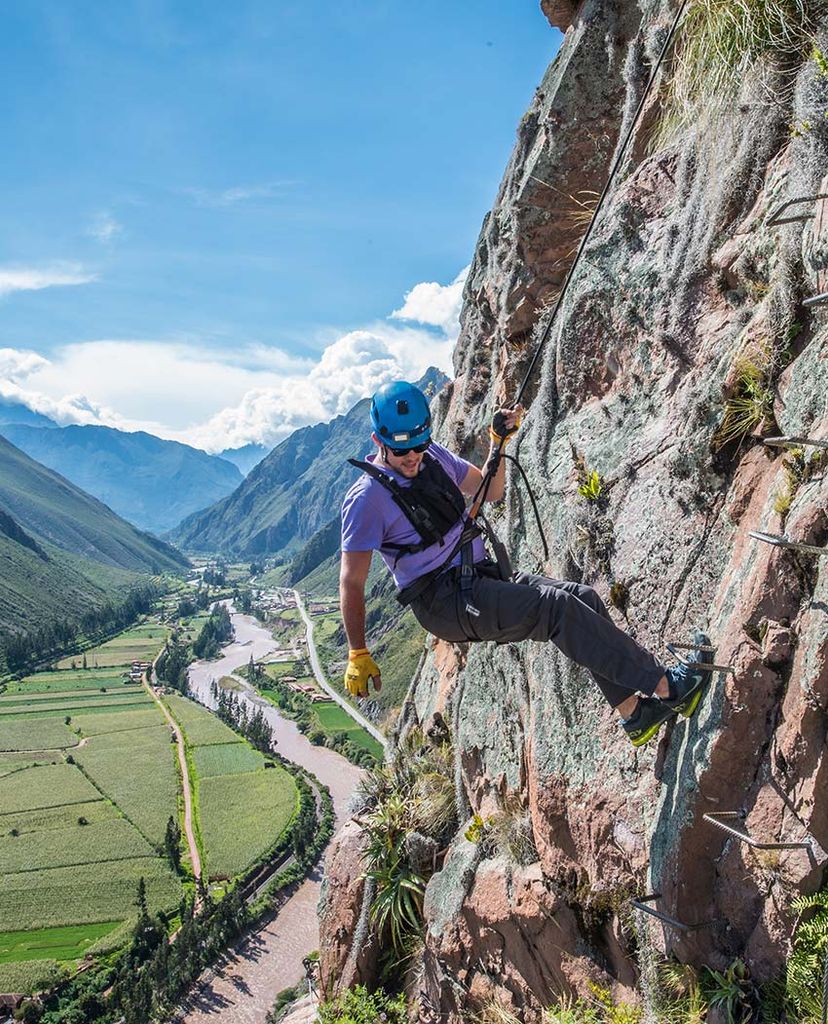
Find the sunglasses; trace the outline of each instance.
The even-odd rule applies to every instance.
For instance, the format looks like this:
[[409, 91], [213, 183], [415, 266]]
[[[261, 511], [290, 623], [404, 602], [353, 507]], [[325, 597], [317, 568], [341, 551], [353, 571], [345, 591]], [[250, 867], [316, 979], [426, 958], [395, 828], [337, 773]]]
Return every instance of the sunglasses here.
[[431, 445], [431, 441], [430, 439], [420, 444], [407, 448], [401, 449], [388, 446], [388, 451], [394, 456], [400, 458], [404, 457], [410, 453], [415, 453], [420, 454], [425, 452]]

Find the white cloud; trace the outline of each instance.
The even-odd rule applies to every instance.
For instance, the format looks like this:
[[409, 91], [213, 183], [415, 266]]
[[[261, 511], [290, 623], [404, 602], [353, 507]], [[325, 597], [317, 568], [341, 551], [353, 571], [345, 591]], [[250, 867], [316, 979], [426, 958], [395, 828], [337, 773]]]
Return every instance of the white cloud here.
[[198, 206], [217, 208], [231, 206], [251, 200], [275, 198], [282, 194], [284, 190], [297, 183], [289, 180], [282, 181], [276, 180], [258, 184], [240, 185], [221, 190], [214, 190], [198, 187], [184, 189], [185, 194], [191, 197]]
[[127, 430], [136, 428], [113, 410], [93, 402], [83, 395], [67, 395], [55, 400], [41, 393], [27, 389], [12, 381], [0, 379], [0, 397], [15, 401], [54, 420], [61, 425], [78, 424], [107, 425]]
[[96, 280], [97, 275], [88, 273], [77, 264], [57, 264], [47, 269], [41, 269], [21, 267], [0, 267], [0, 297], [19, 291], [39, 290], [55, 286], [80, 285]]
[[25, 351], [8, 348], [0, 348], [0, 383], [4, 377], [16, 381], [24, 379], [32, 373], [48, 364], [48, 360], [33, 351]]
[[163, 437], [180, 440], [214, 452], [252, 442], [274, 445], [298, 428], [341, 415], [384, 383], [396, 379], [416, 380], [432, 364], [450, 374], [452, 352], [457, 334], [457, 314], [447, 297], [457, 306], [466, 270], [449, 286], [427, 284], [431, 301], [411, 302], [421, 285], [410, 290], [401, 311], [364, 328], [343, 333], [326, 346], [318, 360], [299, 359], [274, 346], [254, 345], [214, 352], [190, 341], [98, 340], [66, 346], [47, 360], [35, 353], [9, 349], [0, 350], [0, 375], [11, 379], [0, 383], [0, 393], [64, 423], [99, 423], [133, 430], [144, 429]]
[[85, 233], [103, 244], [111, 244], [123, 231], [123, 225], [118, 222], [112, 215], [107, 212], [101, 212], [94, 217], [92, 222]]
[[391, 317], [395, 319], [410, 320], [440, 328], [447, 334], [456, 336], [459, 330], [459, 317], [462, 304], [463, 289], [470, 268], [468, 266], [461, 271], [450, 285], [444, 286], [436, 282], [423, 282], [416, 285], [405, 295], [403, 307], [392, 312]]

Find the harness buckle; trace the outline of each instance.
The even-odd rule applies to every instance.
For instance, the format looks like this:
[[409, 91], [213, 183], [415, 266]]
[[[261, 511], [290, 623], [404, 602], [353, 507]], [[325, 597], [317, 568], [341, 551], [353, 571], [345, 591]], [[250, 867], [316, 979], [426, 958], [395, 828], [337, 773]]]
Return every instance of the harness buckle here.
[[465, 611], [469, 614], [475, 617], [479, 617], [481, 613], [479, 609], [468, 602], [465, 606]]

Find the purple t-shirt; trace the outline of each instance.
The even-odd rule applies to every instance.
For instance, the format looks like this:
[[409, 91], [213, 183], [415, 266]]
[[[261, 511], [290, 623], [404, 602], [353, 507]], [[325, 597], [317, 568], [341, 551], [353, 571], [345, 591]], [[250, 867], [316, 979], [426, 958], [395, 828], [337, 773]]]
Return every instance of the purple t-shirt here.
[[[422, 539], [386, 488], [366, 474], [361, 473], [359, 478], [348, 491], [343, 502], [341, 514], [342, 523], [341, 546], [343, 552], [378, 550], [392, 573], [398, 587], [403, 588], [418, 578], [443, 565], [462, 532], [463, 522], [458, 522], [444, 537], [442, 543], [436, 543], [417, 553], [400, 555], [396, 550], [383, 550], [384, 543], [417, 544]], [[459, 487], [472, 465], [433, 441], [427, 453], [438, 462]], [[473, 557], [476, 562], [487, 557], [482, 537], [473, 541]], [[403, 487], [410, 486], [411, 480], [384, 467], [379, 468]], [[458, 552], [451, 565], [459, 564], [460, 556]], [[375, 462], [376, 455], [368, 457], [368, 461]]]

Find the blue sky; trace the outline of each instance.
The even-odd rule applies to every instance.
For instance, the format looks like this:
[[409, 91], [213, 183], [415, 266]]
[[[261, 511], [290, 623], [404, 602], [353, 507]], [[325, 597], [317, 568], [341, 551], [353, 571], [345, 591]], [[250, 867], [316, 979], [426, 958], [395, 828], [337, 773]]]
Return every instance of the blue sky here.
[[[4, 141], [0, 175], [0, 374], [28, 402], [63, 419], [143, 426], [215, 447], [217, 438], [274, 440], [284, 428], [341, 410], [336, 402], [353, 399], [361, 363], [374, 364], [374, 376], [417, 369], [403, 355], [424, 336], [423, 355], [456, 332], [457, 275], [469, 262], [483, 215], [491, 205], [521, 117], [561, 39], [532, 0], [279, 2], [168, 2], [164, 0], [13, 0], [0, 11], [0, 132]], [[319, 393], [326, 355], [329, 371], [350, 383], [336, 401]]]

